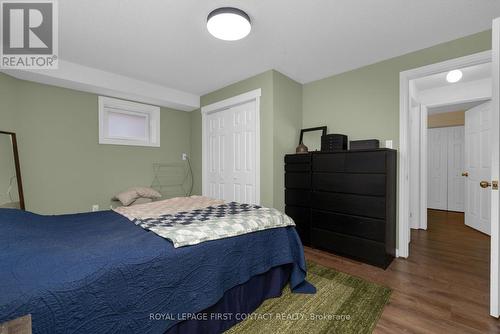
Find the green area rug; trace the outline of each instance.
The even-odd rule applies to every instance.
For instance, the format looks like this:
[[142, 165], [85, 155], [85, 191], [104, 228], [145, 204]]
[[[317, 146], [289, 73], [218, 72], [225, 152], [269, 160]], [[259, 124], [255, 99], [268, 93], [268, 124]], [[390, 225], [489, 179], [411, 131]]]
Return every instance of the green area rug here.
[[309, 260], [307, 280], [317, 288], [317, 293], [313, 295], [299, 294], [291, 294], [289, 287], [285, 287], [282, 297], [267, 300], [252, 314], [248, 315], [247, 319], [225, 332], [239, 334], [254, 333], [264, 334], [271, 333], [300, 333], [305, 334], [328, 333], [372, 333], [384, 307], [390, 298], [391, 290], [385, 287], [319, 265]]

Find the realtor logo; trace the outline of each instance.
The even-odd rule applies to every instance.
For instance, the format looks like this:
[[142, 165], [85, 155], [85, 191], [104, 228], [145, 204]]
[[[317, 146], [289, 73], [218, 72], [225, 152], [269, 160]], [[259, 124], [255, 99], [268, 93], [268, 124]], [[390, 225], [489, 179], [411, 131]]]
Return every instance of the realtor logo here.
[[0, 2], [1, 34], [2, 41], [0, 45], [0, 68], [7, 69], [56, 69], [58, 65], [58, 59], [57, 55], [58, 49], [57, 18], [57, 5], [56, 0], [41, 0], [23, 1], [5, 0]]

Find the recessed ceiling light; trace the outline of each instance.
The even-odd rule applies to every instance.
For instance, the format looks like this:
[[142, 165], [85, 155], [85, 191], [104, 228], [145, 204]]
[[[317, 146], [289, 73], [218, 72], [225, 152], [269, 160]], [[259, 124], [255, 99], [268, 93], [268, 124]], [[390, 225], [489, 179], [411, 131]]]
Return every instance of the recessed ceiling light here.
[[233, 41], [241, 39], [247, 36], [251, 30], [251, 24], [249, 16], [243, 11], [239, 9], [230, 7], [224, 7], [213, 10], [207, 17], [207, 29], [213, 36], [219, 39], [229, 41]]
[[452, 70], [447, 74], [446, 79], [449, 83], [455, 83], [461, 80], [463, 76], [463, 74], [461, 70]]

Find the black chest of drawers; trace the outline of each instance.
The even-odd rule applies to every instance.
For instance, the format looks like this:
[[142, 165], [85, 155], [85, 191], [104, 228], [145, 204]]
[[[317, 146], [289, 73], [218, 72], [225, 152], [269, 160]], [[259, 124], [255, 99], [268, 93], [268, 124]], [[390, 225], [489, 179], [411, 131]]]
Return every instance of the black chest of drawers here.
[[285, 155], [285, 211], [296, 223], [298, 232], [304, 245], [326, 250], [384, 268], [390, 264], [395, 255], [396, 227], [396, 151], [388, 149], [336, 152], [317, 152], [306, 154]]

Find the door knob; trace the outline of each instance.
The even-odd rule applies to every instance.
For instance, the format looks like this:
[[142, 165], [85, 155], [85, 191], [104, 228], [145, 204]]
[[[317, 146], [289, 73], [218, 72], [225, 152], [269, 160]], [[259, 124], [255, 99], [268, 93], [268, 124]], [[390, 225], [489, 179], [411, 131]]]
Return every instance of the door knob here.
[[481, 180], [480, 185], [482, 188], [486, 188], [492, 186], [490, 185], [492, 184], [487, 181], [482, 181]]
[[463, 172], [461, 175], [465, 177], [468, 177], [469, 175], [469, 173], [467, 172]]

